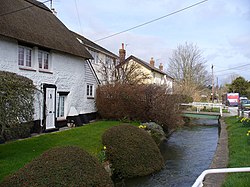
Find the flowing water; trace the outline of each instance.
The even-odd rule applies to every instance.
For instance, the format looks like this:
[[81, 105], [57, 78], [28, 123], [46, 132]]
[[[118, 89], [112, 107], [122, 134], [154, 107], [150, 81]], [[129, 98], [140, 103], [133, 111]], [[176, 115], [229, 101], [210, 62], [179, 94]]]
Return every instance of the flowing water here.
[[[201, 173], [203, 170], [208, 169], [211, 163], [214, 154], [216, 149], [218, 138], [218, 127], [214, 126], [219, 124], [217, 120], [207, 120], [203, 119], [194, 121], [194, 123], [198, 124], [202, 124], [204, 126], [196, 126], [183, 128], [177, 131], [172, 134], [168, 141], [162, 143], [161, 148], [162, 153], [165, 160], [165, 167], [159, 172], [153, 175], [138, 178], [130, 179], [125, 181], [125, 186], [132, 187], [187, 187], [192, 186], [196, 179]], [[154, 161], [152, 157], [152, 162]]]

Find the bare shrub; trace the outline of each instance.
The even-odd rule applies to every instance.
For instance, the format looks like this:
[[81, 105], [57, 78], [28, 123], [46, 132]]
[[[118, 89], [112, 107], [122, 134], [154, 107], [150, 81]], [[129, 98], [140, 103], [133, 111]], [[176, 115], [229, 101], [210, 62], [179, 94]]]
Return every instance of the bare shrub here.
[[167, 88], [162, 86], [154, 85], [149, 85], [137, 84], [133, 85], [127, 84], [114, 84], [110, 85], [103, 85], [97, 88], [97, 98], [96, 100], [98, 111], [102, 118], [109, 119], [125, 119], [143, 121], [154, 121], [162, 126], [166, 132], [167, 131], [181, 124], [180, 111], [178, 105], [182, 100], [183, 96], [177, 95], [169, 94]]

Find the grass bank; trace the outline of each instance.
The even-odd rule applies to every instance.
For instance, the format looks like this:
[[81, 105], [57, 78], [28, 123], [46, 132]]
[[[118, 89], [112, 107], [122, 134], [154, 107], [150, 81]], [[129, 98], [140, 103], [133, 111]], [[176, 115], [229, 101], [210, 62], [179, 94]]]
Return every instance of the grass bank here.
[[[229, 118], [225, 118], [225, 121], [228, 126], [227, 129], [228, 131], [229, 159], [228, 167], [232, 168], [233, 167], [250, 167], [250, 136], [247, 136], [247, 131], [250, 130], [250, 126], [243, 126], [243, 124], [235, 117], [227, 117]], [[228, 175], [223, 185], [223, 187], [233, 187], [237, 186], [246, 187], [250, 186], [250, 173], [237, 173], [233, 174], [228, 174]]]
[[6, 176], [16, 171], [35, 158], [45, 151], [53, 147], [71, 145], [79, 146], [93, 155], [97, 156], [97, 153], [102, 149], [101, 137], [105, 130], [113, 126], [121, 124], [123, 122], [115, 121], [99, 121], [94, 123], [80, 127], [75, 128], [65, 131], [46, 134], [26, 139], [9, 142], [5, 144], [0, 144], [0, 182]]

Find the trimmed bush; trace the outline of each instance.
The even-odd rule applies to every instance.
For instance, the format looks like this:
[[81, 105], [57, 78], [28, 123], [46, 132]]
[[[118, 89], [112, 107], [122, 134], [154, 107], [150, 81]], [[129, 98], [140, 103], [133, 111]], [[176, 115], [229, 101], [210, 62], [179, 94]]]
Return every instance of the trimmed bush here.
[[130, 178], [138, 176], [143, 176], [159, 171], [163, 167], [164, 163], [163, 158], [158, 147], [152, 138], [149, 133], [144, 130], [134, 126], [127, 124], [112, 127], [105, 132], [102, 137], [102, 142], [106, 147], [106, 152], [107, 158], [112, 165], [110, 166], [113, 170], [113, 174], [115, 178]]
[[33, 121], [34, 105], [34, 97], [35, 87], [32, 80], [26, 77], [15, 74], [10, 72], [0, 71], [0, 135], [3, 139], [8, 140], [13, 138], [14, 139], [26, 137], [30, 135], [28, 130], [26, 128], [22, 123], [27, 122]]
[[51, 186], [55, 187], [68, 186], [113, 186], [113, 183], [107, 172], [105, 170], [100, 164], [97, 159], [92, 156], [88, 153], [80, 148], [72, 146], [63, 147], [55, 148], [49, 150], [44, 153], [39, 157], [28, 164], [14, 174], [6, 178], [1, 185], [5, 187], [34, 186]]
[[9, 128], [5, 130], [4, 134], [4, 138], [6, 141], [16, 139], [22, 138], [26, 138], [31, 136], [31, 129], [33, 126], [33, 122], [28, 122], [26, 123], [18, 124], [14, 126], [14, 125]]

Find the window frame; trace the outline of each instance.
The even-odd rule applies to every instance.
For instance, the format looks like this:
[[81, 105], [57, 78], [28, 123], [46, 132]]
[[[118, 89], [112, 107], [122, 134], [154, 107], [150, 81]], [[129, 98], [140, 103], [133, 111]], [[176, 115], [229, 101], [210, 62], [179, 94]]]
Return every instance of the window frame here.
[[[22, 68], [33, 68], [33, 65], [35, 64], [32, 63], [33, 59], [33, 52], [32, 48], [25, 46], [22, 45], [18, 45], [18, 66]], [[20, 51], [22, 48], [22, 52]]]
[[113, 58], [112, 58], [108, 56], [106, 56], [105, 59], [105, 64], [107, 68], [111, 69], [112, 67]]
[[[69, 92], [58, 92], [58, 102], [56, 115], [58, 119], [66, 119], [67, 116], [66, 111], [66, 107], [67, 99]], [[63, 99], [63, 100], [61, 99], [62, 97]]]
[[[37, 55], [38, 66], [39, 70], [45, 71], [49, 71], [51, 70], [51, 66], [50, 53], [46, 51], [39, 49], [38, 50], [38, 57]], [[45, 59], [46, 59], [45, 57], [47, 57], [47, 58], [47, 62], [45, 63]], [[45, 69], [46, 66], [44, 65], [46, 64], [47, 65], [47, 69], [46, 67]], [[41, 58], [40, 56], [41, 53]]]
[[89, 51], [93, 58], [92, 61], [94, 64], [99, 64], [99, 53], [90, 49], [89, 50]]
[[95, 97], [94, 88], [94, 84], [87, 83], [86, 88], [86, 92], [87, 98], [94, 98]]

